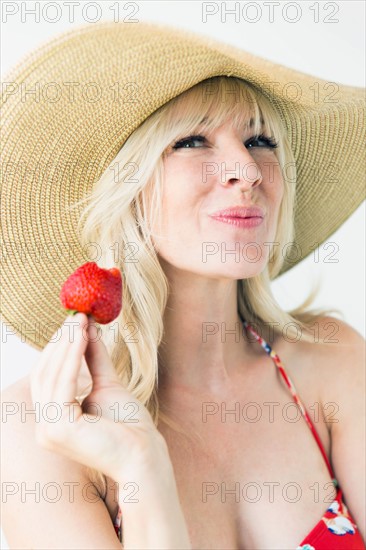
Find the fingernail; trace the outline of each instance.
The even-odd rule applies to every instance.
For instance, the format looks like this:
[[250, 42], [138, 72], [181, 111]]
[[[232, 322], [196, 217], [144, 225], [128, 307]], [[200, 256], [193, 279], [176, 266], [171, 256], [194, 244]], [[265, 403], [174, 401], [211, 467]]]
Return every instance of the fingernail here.
[[79, 319], [79, 313], [74, 313], [76, 314], [70, 314], [67, 318], [68, 321], [78, 321]]

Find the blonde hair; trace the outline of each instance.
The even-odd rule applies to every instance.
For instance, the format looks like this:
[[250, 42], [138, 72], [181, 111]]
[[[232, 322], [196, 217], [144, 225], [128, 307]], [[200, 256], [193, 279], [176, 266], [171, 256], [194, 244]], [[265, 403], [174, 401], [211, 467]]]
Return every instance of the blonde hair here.
[[[91, 242], [98, 243], [102, 255], [98, 262], [101, 267], [119, 266], [123, 280], [123, 308], [117, 320], [117, 330], [111, 331], [109, 326], [101, 326], [102, 336], [118, 375], [127, 389], [147, 407], [156, 425], [160, 419], [181, 432], [186, 433], [160, 409], [157, 396], [158, 368], [158, 349], [163, 337], [163, 316], [170, 286], [160, 264], [151, 238], [150, 223], [160, 217], [164, 151], [173, 141], [188, 135], [211, 113], [215, 116], [204, 124], [203, 131], [219, 125], [229, 118], [239, 129], [252, 118], [254, 135], [264, 133], [275, 138], [279, 145], [274, 151], [282, 171], [284, 182], [284, 193], [279, 213], [277, 230], [274, 242], [280, 245], [271, 249], [271, 259], [261, 273], [251, 278], [237, 281], [239, 314], [260, 333], [273, 322], [275, 333], [281, 333], [286, 328], [286, 335], [297, 337], [299, 328], [302, 341], [314, 341], [314, 336], [310, 329], [311, 324], [329, 311], [308, 310], [318, 290], [314, 289], [300, 306], [288, 312], [284, 311], [276, 301], [271, 291], [270, 282], [280, 272], [284, 259], [282, 252], [284, 244], [294, 241], [293, 215], [295, 203], [296, 174], [294, 157], [278, 111], [271, 105], [271, 101], [252, 85], [238, 78], [221, 76], [205, 80], [165, 104], [146, 119], [129, 137], [109, 167], [95, 184], [91, 194], [74, 205], [88, 203], [82, 213], [78, 228], [81, 244], [86, 245]], [[106, 492], [106, 485], [103, 473], [89, 468], [89, 473], [104, 499]], [[137, 329], [137, 339], [129, 340], [130, 328]], [[129, 258], [129, 248], [138, 256]]]

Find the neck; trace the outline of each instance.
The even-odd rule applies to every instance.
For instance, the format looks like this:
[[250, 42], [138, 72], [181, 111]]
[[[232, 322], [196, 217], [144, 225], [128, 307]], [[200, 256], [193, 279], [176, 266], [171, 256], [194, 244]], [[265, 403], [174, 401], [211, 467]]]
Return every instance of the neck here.
[[202, 391], [221, 391], [230, 385], [236, 372], [243, 369], [253, 355], [253, 340], [248, 339], [245, 328], [237, 310], [237, 281], [230, 279], [216, 279], [179, 271], [175, 269], [169, 269], [169, 282], [171, 290], [164, 315], [164, 336], [159, 348], [159, 388], [188, 389]]

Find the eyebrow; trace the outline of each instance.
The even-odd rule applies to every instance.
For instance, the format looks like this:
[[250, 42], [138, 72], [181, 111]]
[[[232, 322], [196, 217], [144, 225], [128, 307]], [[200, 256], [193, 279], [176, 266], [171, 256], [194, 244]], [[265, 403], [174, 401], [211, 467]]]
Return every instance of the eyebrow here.
[[[199, 125], [201, 125], [207, 121], [210, 122], [212, 122], [213, 121], [206, 116], [199, 122]], [[254, 125], [254, 120], [255, 119], [251, 118], [249, 124], [249, 128], [252, 128]], [[261, 121], [261, 126], [264, 126], [264, 120], [261, 116], [260, 123]]]
[[[249, 126], [251, 129], [254, 125], [254, 119], [252, 118], [251, 117]], [[264, 124], [264, 120], [261, 116], [260, 121], [262, 127]]]

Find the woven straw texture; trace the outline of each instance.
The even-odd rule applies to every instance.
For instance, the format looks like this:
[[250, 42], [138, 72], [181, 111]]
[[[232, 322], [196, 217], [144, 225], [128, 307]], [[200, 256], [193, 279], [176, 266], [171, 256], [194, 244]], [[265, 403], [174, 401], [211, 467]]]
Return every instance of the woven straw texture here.
[[[42, 349], [66, 317], [58, 299], [62, 283], [75, 269], [90, 258], [80, 247], [75, 230], [80, 211], [64, 212], [69, 204], [83, 197], [108, 166], [131, 133], [154, 111], [172, 98], [206, 78], [222, 75], [239, 77], [259, 87], [279, 112], [287, 130], [297, 166], [297, 193], [295, 219], [296, 260], [285, 264], [281, 274], [294, 266], [328, 238], [349, 217], [365, 198], [365, 98], [363, 89], [329, 83], [282, 66], [219, 42], [193, 33], [151, 23], [132, 24], [108, 22], [82, 26], [59, 35], [30, 53], [4, 78], [1, 106], [1, 136], [2, 158], [1, 215], [2, 262], [1, 319], [34, 348]], [[321, 91], [318, 99], [313, 89]]]

